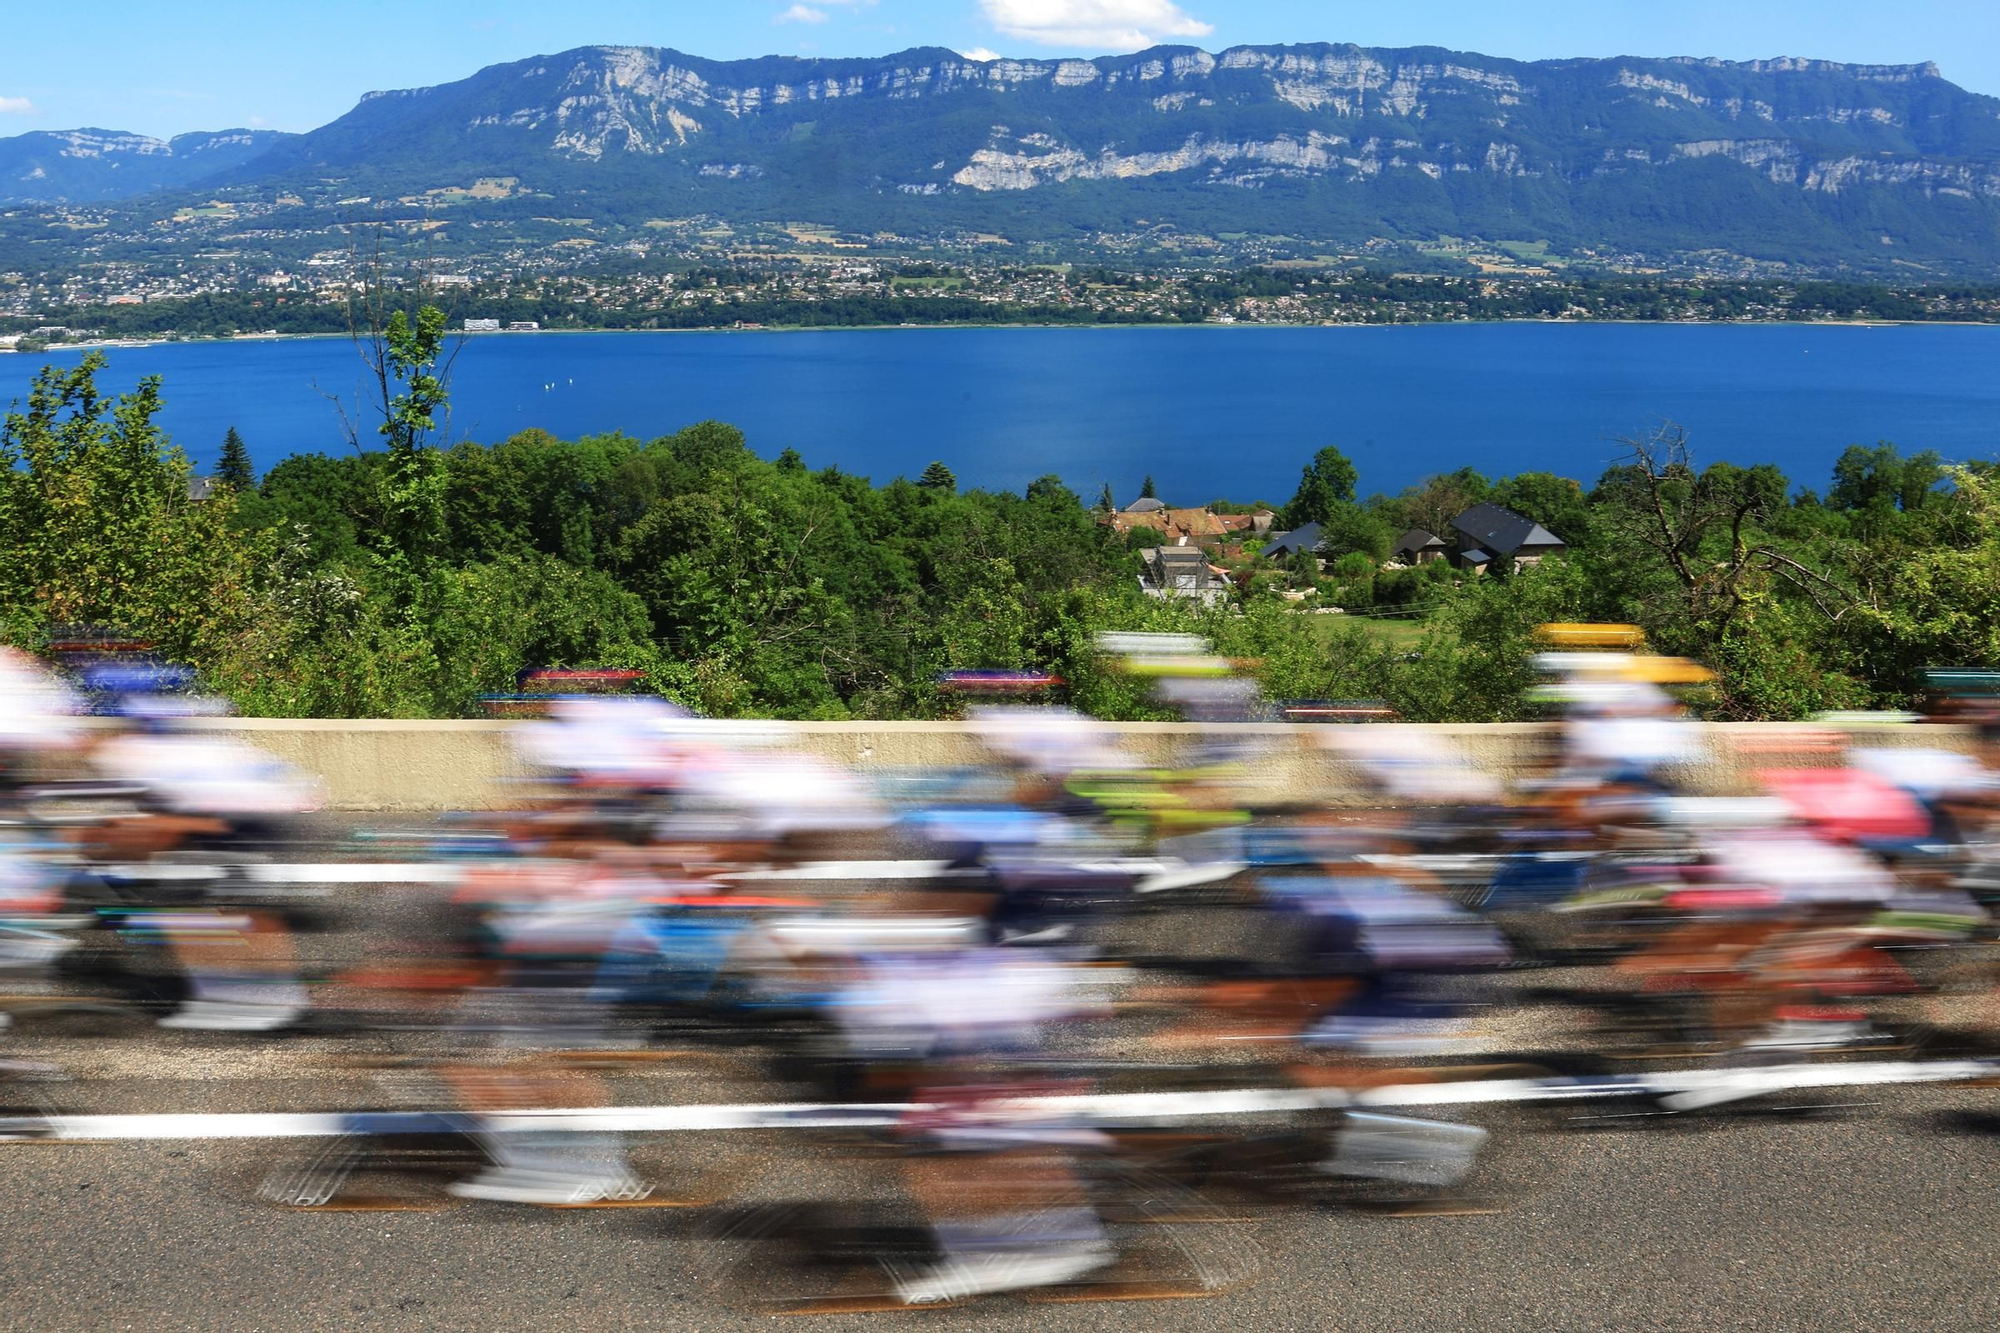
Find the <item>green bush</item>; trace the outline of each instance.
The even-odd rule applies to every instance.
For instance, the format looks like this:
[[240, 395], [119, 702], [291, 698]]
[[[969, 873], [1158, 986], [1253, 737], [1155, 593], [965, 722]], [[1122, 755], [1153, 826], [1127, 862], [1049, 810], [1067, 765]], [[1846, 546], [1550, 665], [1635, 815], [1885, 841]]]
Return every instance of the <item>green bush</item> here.
[[1374, 578], [1365, 578], [1348, 580], [1331, 585], [1329, 593], [1332, 604], [1351, 611], [1366, 612], [1375, 605], [1378, 597], [1377, 582]]
[[1353, 551], [1342, 555], [1332, 562], [1328, 571], [1331, 576], [1341, 581], [1354, 581], [1365, 577], [1372, 578], [1376, 571], [1376, 561], [1365, 552]]

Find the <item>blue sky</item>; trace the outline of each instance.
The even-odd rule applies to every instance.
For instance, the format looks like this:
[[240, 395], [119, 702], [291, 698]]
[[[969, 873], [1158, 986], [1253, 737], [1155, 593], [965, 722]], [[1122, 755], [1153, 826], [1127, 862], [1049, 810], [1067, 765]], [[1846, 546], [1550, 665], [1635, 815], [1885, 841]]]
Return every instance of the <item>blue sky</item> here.
[[768, 54], [869, 55], [925, 44], [1012, 55], [1105, 54], [1165, 41], [1219, 48], [1240, 43], [1350, 41], [1366, 45], [1437, 45], [1523, 59], [1594, 55], [1804, 56], [1881, 64], [1937, 60], [1948, 78], [1977, 91], [2000, 95], [2000, 0], [1516, 0], [1401, 0], [1393, 5], [1274, 0], [592, 0], [566, 4], [539, 0], [254, 0], [97, 0], [81, 8], [12, 0], [0, 22], [0, 134], [91, 125], [159, 135], [246, 125], [305, 131], [346, 112], [365, 90], [445, 83], [493, 63], [592, 43], [663, 45], [721, 59]]

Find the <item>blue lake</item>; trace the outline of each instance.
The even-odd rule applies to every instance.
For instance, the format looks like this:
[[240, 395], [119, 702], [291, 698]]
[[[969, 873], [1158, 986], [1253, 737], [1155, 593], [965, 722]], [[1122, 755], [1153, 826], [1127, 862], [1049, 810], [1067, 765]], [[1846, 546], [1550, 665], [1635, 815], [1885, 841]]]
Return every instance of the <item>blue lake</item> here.
[[[1920, 327], [1571, 325], [1522, 323], [1371, 328], [911, 329], [814, 332], [515, 334], [471, 338], [455, 362], [451, 436], [491, 443], [531, 426], [565, 437], [618, 430], [648, 438], [709, 417], [737, 423], [766, 457], [796, 447], [810, 463], [886, 479], [944, 459], [965, 485], [1016, 489], [1051, 471], [1091, 497], [1107, 479], [1124, 502], [1151, 473], [1171, 500], [1288, 498], [1306, 457], [1333, 442], [1357, 460], [1364, 490], [1393, 491], [1428, 474], [1469, 464], [1492, 475], [1541, 468], [1591, 481], [1622, 452], [1615, 440], [1670, 419], [1689, 428], [1700, 461], [1776, 462], [1798, 483], [1822, 489], [1842, 447], [1884, 439], [1958, 459], [1991, 457], [2000, 446], [2000, 327]], [[211, 466], [224, 429], [236, 424], [262, 468], [291, 453], [346, 448], [330, 393], [357, 400], [360, 360], [344, 339], [181, 344], [110, 350], [112, 388], [155, 373], [165, 376], [165, 425], [201, 467]], [[74, 363], [75, 353], [0, 357], [0, 403], [21, 396], [40, 362]]]

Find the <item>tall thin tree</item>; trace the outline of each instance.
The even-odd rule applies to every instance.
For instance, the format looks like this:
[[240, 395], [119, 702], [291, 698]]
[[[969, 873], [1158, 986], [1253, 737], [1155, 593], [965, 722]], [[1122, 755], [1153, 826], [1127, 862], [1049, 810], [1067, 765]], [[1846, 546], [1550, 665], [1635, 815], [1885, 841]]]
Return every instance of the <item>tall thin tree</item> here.
[[254, 489], [257, 483], [256, 473], [246, 446], [237, 429], [232, 425], [227, 430], [220, 452], [215, 479], [239, 492]]

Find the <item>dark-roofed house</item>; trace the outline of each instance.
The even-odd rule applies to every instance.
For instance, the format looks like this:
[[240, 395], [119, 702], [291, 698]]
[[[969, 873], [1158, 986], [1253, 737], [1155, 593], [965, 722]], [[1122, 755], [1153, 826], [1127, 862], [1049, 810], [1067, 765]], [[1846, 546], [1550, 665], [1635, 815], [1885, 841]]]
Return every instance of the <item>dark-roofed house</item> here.
[[1286, 560], [1299, 550], [1316, 551], [1324, 539], [1321, 524], [1308, 523], [1293, 531], [1276, 534], [1263, 547], [1261, 553], [1265, 558], [1274, 561]]
[[1164, 511], [1168, 506], [1162, 501], [1153, 497], [1143, 497], [1136, 500], [1122, 511], [1127, 514], [1143, 514]]
[[1423, 529], [1412, 529], [1397, 541], [1391, 553], [1391, 557], [1413, 567], [1444, 558], [1450, 546], [1441, 538]]
[[1457, 537], [1456, 561], [1462, 568], [1478, 570], [1495, 563], [1505, 562], [1511, 570], [1517, 570], [1534, 565], [1546, 556], [1564, 553], [1566, 545], [1560, 538], [1535, 522], [1502, 506], [1487, 503], [1473, 506], [1451, 521]]

